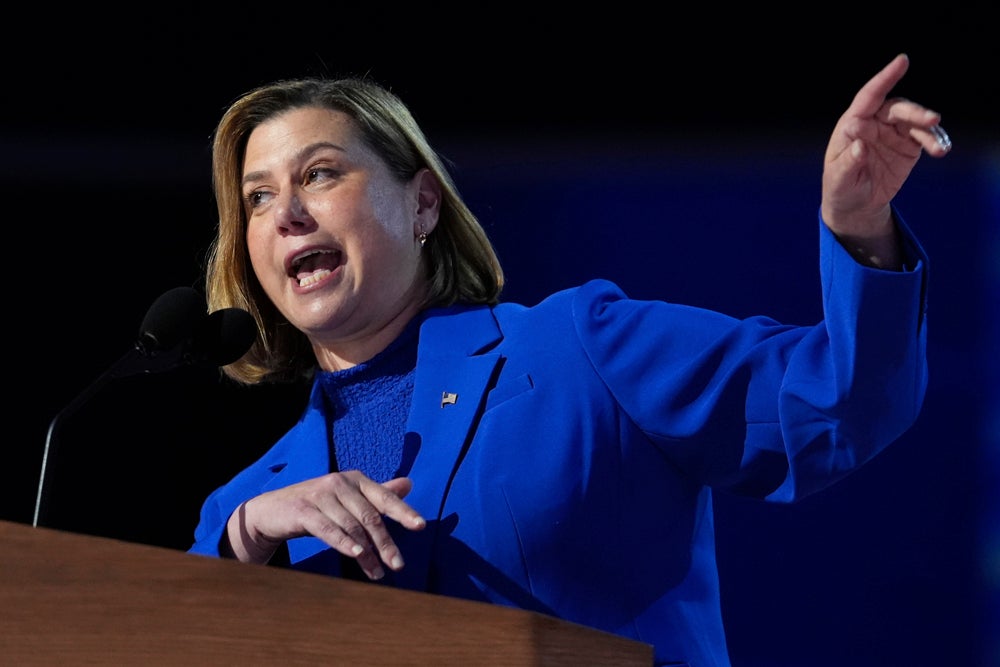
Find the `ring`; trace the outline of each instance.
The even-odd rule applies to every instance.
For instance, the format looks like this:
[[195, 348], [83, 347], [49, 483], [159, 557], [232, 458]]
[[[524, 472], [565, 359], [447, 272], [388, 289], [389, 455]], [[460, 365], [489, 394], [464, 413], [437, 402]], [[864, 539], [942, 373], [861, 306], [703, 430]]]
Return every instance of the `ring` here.
[[952, 147], [952, 143], [950, 138], [948, 135], [940, 125], [935, 125], [930, 128], [930, 130], [939, 146], [946, 151], [949, 151]]

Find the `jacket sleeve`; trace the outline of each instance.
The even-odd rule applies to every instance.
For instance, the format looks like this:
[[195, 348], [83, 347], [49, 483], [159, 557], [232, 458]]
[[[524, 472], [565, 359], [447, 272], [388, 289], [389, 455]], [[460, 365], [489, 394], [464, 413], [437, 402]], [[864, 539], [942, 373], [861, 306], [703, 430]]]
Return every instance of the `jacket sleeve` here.
[[329, 454], [327, 446], [325, 418], [321, 409], [322, 396], [318, 386], [314, 384], [308, 404], [298, 422], [253, 463], [239, 472], [230, 480], [213, 491], [204, 501], [194, 533], [194, 542], [188, 552], [219, 557], [219, 543], [230, 516], [241, 503], [270, 489], [285, 486], [329, 472]]
[[195, 530], [195, 541], [187, 552], [207, 556], [220, 557], [220, 542], [231, 511], [225, 514], [217, 498], [221, 490], [217, 489], [206, 500], [201, 507], [199, 522]]
[[631, 301], [613, 284], [596, 280], [580, 291], [573, 308], [577, 332], [592, 364], [625, 413], [656, 447], [695, 482], [778, 502], [792, 502], [833, 483], [878, 453], [913, 425], [921, 407], [927, 383], [925, 306], [927, 263], [925, 253], [897, 214], [907, 253], [906, 269], [897, 273], [858, 265], [820, 220], [820, 272], [824, 319], [813, 326], [792, 326], [762, 316], [738, 319], [710, 311], [657, 301]]

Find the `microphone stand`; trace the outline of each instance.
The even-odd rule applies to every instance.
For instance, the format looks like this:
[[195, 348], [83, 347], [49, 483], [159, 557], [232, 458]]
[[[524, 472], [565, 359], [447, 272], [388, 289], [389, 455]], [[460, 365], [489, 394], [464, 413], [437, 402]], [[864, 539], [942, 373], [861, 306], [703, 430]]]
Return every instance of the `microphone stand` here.
[[191, 287], [178, 287], [165, 292], [152, 304], [143, 321], [138, 339], [122, 357], [78, 395], [51, 420], [45, 442], [32, 525], [36, 527], [40, 525], [43, 514], [42, 509], [49, 496], [47, 477], [47, 469], [56, 447], [58, 429], [65, 419], [73, 414], [98, 391], [110, 382], [122, 377], [166, 371], [187, 365], [208, 364], [223, 366], [236, 361], [250, 348], [256, 336], [255, 320], [247, 311], [237, 308], [225, 308], [205, 315], [203, 297]]
[[41, 523], [43, 505], [48, 498], [47, 471], [49, 460], [54, 454], [57, 433], [63, 421], [74, 413], [95, 394], [110, 382], [118, 378], [131, 376], [141, 373], [149, 373], [165, 371], [179, 366], [184, 357], [178, 346], [168, 354], [155, 349], [155, 340], [146, 341], [144, 336], [138, 341], [114, 364], [79, 394], [51, 420], [46, 437], [41, 465], [41, 469], [32, 525], [38, 527]]
[[56, 441], [55, 435], [62, 420], [74, 412], [110, 381], [126, 375], [164, 370], [178, 365], [179, 354], [160, 355], [160, 351], [170, 351], [183, 347], [180, 343], [191, 339], [192, 333], [204, 318], [204, 298], [193, 288], [185, 286], [174, 288], [160, 295], [149, 308], [143, 320], [136, 342], [121, 358], [54, 417], [50, 424], [46, 438], [33, 520], [33, 526], [37, 527], [40, 523], [43, 504], [48, 495], [46, 470]]

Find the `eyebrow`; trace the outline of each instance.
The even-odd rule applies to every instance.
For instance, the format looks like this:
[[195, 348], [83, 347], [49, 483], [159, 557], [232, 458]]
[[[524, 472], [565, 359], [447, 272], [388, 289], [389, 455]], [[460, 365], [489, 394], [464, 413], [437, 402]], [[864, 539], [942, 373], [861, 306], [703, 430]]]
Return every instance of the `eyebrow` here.
[[[333, 142], [323, 141], [319, 141], [308, 145], [304, 147], [295, 154], [294, 159], [300, 161], [306, 157], [324, 149], [330, 149], [344, 153], [346, 153], [346, 149], [342, 146]], [[241, 187], [244, 187], [248, 183], [260, 180], [266, 177], [269, 172], [263, 170], [246, 173], [241, 180]]]

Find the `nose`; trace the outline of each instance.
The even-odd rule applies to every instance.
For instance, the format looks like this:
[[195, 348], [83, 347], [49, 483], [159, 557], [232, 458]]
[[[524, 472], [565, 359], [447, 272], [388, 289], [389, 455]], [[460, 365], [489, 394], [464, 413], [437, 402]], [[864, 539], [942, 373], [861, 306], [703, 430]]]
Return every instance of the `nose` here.
[[274, 222], [279, 232], [283, 234], [296, 234], [313, 229], [316, 223], [310, 214], [306, 205], [298, 192], [292, 191], [285, 194], [279, 195], [275, 212]]

